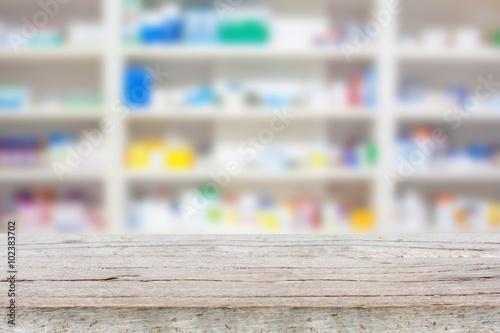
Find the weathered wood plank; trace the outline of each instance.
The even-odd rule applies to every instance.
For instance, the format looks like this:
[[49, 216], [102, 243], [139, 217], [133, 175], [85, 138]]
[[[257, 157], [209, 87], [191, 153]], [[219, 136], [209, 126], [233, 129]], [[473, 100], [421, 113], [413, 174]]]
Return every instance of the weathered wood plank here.
[[[136, 306], [138, 300], [151, 307], [176, 306], [318, 306], [323, 307], [430, 306], [446, 304], [458, 306], [500, 306], [500, 239], [499, 235], [368, 236], [280, 235], [223, 236], [139, 235], [45, 236], [21, 235], [18, 239], [18, 291], [23, 298], [22, 307], [91, 306], [97, 302], [101, 306]], [[5, 280], [0, 283], [0, 288], [6, 284]]]
[[[282, 235], [276, 236], [260, 235], [19, 235], [17, 240], [18, 270], [17, 293], [19, 321], [27, 332], [40, 331], [31, 329], [43, 326], [49, 332], [65, 329], [70, 332], [157, 332], [176, 330], [181, 332], [260, 331], [300, 332], [311, 329], [318, 332], [347, 331], [410, 331], [415, 322], [421, 330], [486, 332], [500, 329], [500, 235]], [[0, 283], [0, 290], [7, 290], [7, 282], [4, 278]], [[6, 263], [5, 251], [0, 251], [0, 262]], [[2, 305], [7, 301], [6, 293], [0, 292]], [[0, 237], [0, 244], [6, 249], [6, 237]], [[67, 319], [63, 326], [61, 317]]]
[[441, 307], [429, 309], [424, 308], [277, 308], [130, 308], [126, 309], [106, 308], [73, 308], [65, 309], [63, 315], [59, 309], [26, 309], [20, 319], [24, 325], [11, 332], [43, 332], [100, 333], [104, 332], [157, 333], [165, 332], [192, 333], [248, 332], [257, 333], [275, 332], [298, 333], [304, 332], [321, 333], [339, 332], [343, 333], [358, 332], [378, 332], [382, 333], [399, 332], [464, 332], [475, 333], [498, 332], [500, 313], [500, 308], [457, 308]]

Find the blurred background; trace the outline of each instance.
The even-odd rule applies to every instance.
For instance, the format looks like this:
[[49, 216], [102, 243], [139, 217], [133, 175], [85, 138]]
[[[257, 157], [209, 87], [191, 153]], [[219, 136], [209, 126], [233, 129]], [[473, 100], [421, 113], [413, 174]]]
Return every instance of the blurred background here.
[[210, 0], [3, 0], [0, 4], [0, 224], [5, 231], [8, 219], [17, 219], [21, 233], [265, 233], [500, 232], [500, 44], [499, 1], [425, 0], [308, 0]]

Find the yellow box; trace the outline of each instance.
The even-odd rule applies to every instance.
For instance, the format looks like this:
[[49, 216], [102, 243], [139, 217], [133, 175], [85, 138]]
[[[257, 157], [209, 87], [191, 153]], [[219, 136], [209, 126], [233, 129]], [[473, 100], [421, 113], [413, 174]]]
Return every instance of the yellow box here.
[[373, 211], [369, 209], [356, 209], [351, 212], [350, 217], [351, 226], [354, 232], [362, 233], [374, 231], [373, 230], [375, 227], [375, 215]]
[[190, 169], [194, 166], [195, 160], [195, 155], [192, 149], [188, 148], [177, 148], [175, 149], [171, 149], [166, 152], [165, 157], [165, 167], [170, 170], [185, 170]]
[[133, 143], [129, 145], [127, 151], [126, 164], [128, 168], [141, 169], [148, 168], [149, 164], [149, 153], [147, 147], [142, 143]]

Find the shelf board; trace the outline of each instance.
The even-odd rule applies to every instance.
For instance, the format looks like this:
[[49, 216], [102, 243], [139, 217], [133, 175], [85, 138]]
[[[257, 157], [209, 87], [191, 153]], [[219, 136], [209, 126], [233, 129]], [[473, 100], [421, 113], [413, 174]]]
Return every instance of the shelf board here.
[[[0, 181], [30, 182], [35, 181], [48, 181], [56, 183], [60, 182], [53, 170], [46, 168], [32, 168], [4, 169], [0, 168]], [[103, 173], [95, 172], [74, 170], [74, 172], [64, 174], [63, 179], [60, 183], [64, 183], [66, 181], [77, 182], [81, 181], [83, 182], [103, 179], [102, 174]]]
[[[145, 231], [142, 231], [143, 233], [159, 235], [163, 234], [192, 235], [208, 234], [219, 235], [251, 235], [267, 233], [265, 228], [257, 226], [246, 226], [239, 224], [232, 226], [222, 225], [224, 226], [219, 226], [209, 225], [204, 228], [194, 224], [192, 227], [184, 226], [187, 223], [181, 219], [174, 219], [164, 226]], [[342, 230], [317, 227], [317, 229], [301, 229], [297, 228], [293, 230], [284, 229], [280, 229], [278, 233], [281, 235], [309, 235], [330, 234], [345, 235], [354, 234], [357, 232], [346, 230]], [[344, 222], [342, 221], [338, 221], [338, 225]]]
[[500, 170], [497, 171], [493, 170], [472, 169], [466, 170], [453, 170], [447, 169], [445, 170], [440, 170], [424, 172], [418, 172], [406, 178], [409, 181], [425, 182], [446, 181], [460, 182], [483, 181], [500, 181]]
[[103, 111], [98, 111], [90, 110], [88, 111], [60, 112], [42, 112], [36, 111], [24, 112], [26, 111], [18, 112], [6, 112], [0, 111], [0, 123], [11, 121], [21, 121], [25, 122], [36, 121], [88, 121], [99, 120], [103, 115]]
[[[231, 178], [237, 181], [324, 181], [363, 180], [368, 180], [373, 179], [375, 175], [374, 170], [366, 169], [360, 170], [338, 169], [336, 170], [310, 170], [273, 172], [259, 171], [246, 171]], [[137, 170], [127, 170], [125, 173], [128, 180], [135, 181], [208, 181], [212, 179], [211, 175], [211, 171], [206, 171], [198, 170], [177, 172]]]
[[[231, 120], [264, 120], [272, 118], [277, 113], [264, 109], [252, 109], [236, 112], [226, 111], [222, 109], [215, 108], [208, 110], [176, 109], [176, 112], [171, 111], [167, 112], [163, 112], [159, 110], [143, 111], [130, 111], [128, 118], [132, 120], [150, 120], [154, 121], [171, 120], [212, 120], [216, 121]], [[375, 118], [376, 114], [375, 110], [356, 108], [344, 108], [346, 109], [333, 108], [329, 110], [323, 110], [301, 109], [297, 108], [296, 110], [288, 110], [287, 114], [295, 114], [297, 119], [305, 120], [312, 119], [357, 120], [370, 120]]]
[[[183, 60], [188, 60], [193, 59], [197, 60], [202, 59], [210, 59], [214, 60], [223, 59], [271, 58], [284, 59], [306, 58], [315, 59], [345, 59], [344, 53], [339, 49], [334, 48], [308, 47], [301, 48], [297, 47], [261, 46], [162, 46], [153, 46], [149, 47], [141, 46], [131, 46], [125, 48], [125, 55], [130, 58], [150, 59], [153, 58]], [[376, 53], [373, 49], [366, 50], [361, 53], [352, 55], [353, 58], [369, 59], [375, 57]]]
[[483, 60], [496, 60], [500, 61], [500, 48], [483, 48], [475, 51], [468, 50], [453, 49], [443, 50], [404, 49], [397, 51], [398, 58], [402, 60], [415, 61], [437, 61], [460, 60], [478, 61]]
[[102, 54], [102, 50], [96, 47], [81, 47], [61, 46], [63, 47], [39, 48], [26, 48], [16, 51], [10, 48], [0, 48], [0, 60], [27, 60], [46, 61], [66, 59], [92, 59], [99, 58]]
[[[400, 120], [417, 121], [447, 121], [443, 117], [448, 108], [445, 107], [440, 109], [435, 109], [431, 111], [425, 111], [425, 112], [414, 110], [406, 110], [402, 112], [396, 113], [396, 118]], [[472, 111], [470, 117], [462, 119], [465, 121], [500, 121], [500, 111], [486, 111], [479, 110], [475, 111]]]

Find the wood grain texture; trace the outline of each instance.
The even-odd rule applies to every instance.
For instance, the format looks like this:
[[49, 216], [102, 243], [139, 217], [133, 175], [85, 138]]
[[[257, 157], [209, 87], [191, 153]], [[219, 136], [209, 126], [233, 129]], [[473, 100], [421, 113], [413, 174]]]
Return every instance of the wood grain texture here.
[[[21, 235], [17, 238], [18, 268], [18, 320], [25, 332], [34, 332], [36, 326], [51, 330], [65, 329], [69, 332], [157, 332], [169, 331], [192, 332], [254, 332], [349, 331], [358, 332], [408, 331], [414, 322], [424, 331], [454, 331], [489, 332], [500, 331], [500, 235], [341, 235], [108, 235]], [[7, 303], [6, 292], [0, 292], [1, 304]], [[7, 280], [0, 281], [0, 290], [7, 290]], [[1, 251], [0, 261], [6, 263], [5, 251]], [[6, 249], [6, 237], [1, 237], [0, 243]], [[61, 321], [67, 319], [64, 329]]]
[[441, 307], [429, 309], [425, 308], [282, 308], [278, 307], [268, 308], [204, 308], [83, 308], [55, 309], [26, 309], [20, 319], [23, 325], [12, 332], [70, 332], [74, 333], [93, 332], [97, 333], [106, 332], [150, 333], [171, 332], [193, 333], [246, 332], [258, 333], [277, 332], [295, 333], [304, 332], [316, 333], [347, 332], [362, 332], [366, 333], [377, 332], [456, 332], [483, 333], [498, 332], [500, 317], [500, 308], [453, 308]]

